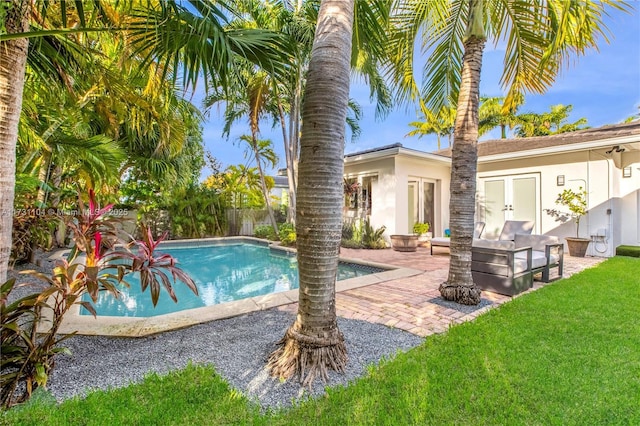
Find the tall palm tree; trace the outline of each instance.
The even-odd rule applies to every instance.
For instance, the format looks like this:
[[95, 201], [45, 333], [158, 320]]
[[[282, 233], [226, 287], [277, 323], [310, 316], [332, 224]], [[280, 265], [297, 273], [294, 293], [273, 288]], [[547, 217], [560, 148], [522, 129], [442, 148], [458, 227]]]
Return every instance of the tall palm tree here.
[[262, 140], [258, 139], [257, 132], [252, 132], [251, 136], [244, 135], [240, 137], [240, 140], [246, 143], [250, 150], [255, 160], [258, 171], [261, 191], [263, 196], [268, 215], [272, 227], [277, 236], [278, 230], [278, 225], [275, 218], [270, 198], [270, 190], [267, 185], [266, 177], [264, 167], [268, 162], [273, 167], [275, 167], [278, 160], [276, 155], [271, 146], [272, 145], [270, 140]]
[[[225, 123], [223, 135], [229, 136], [232, 124], [240, 118], [247, 118], [251, 134], [250, 138], [244, 136], [239, 139], [246, 143], [251, 149], [259, 171], [262, 190], [269, 219], [273, 230], [277, 235], [278, 227], [269, 198], [269, 193], [265, 181], [264, 160], [261, 156], [259, 143], [260, 121], [268, 114], [275, 114], [276, 109], [272, 102], [274, 98], [271, 94], [273, 84], [269, 74], [261, 70], [256, 70], [254, 65], [242, 60], [243, 64], [239, 66], [240, 72], [234, 75], [234, 92], [217, 91], [207, 96], [204, 101], [204, 106], [208, 109], [219, 103], [225, 103]], [[273, 159], [277, 162], [277, 158]]]
[[455, 114], [456, 110], [450, 106], [443, 106], [439, 111], [435, 112], [429, 109], [424, 102], [425, 101], [420, 100], [420, 107], [424, 120], [408, 123], [411, 126], [416, 128], [405, 135], [408, 136], [417, 136], [421, 137], [430, 134], [436, 134], [437, 138], [437, 147], [439, 151], [441, 148], [441, 136], [447, 136], [449, 145], [451, 147], [451, 138], [455, 121]]
[[524, 102], [524, 99], [516, 101], [511, 108], [505, 108], [504, 101], [504, 97], [481, 97], [479, 109], [479, 137], [497, 127], [501, 128], [501, 139], [507, 139], [507, 128], [512, 129], [518, 123], [517, 110], [520, 105]]
[[[22, 101], [28, 45], [28, 39], [0, 40], [0, 284], [6, 280], [9, 259], [11, 248], [11, 237], [13, 221], [13, 205], [15, 181], [15, 158], [18, 129]], [[25, 33], [29, 29], [29, 0], [13, 0], [9, 8], [5, 9], [4, 28], [7, 34]]]
[[525, 91], [542, 93], [550, 86], [561, 69], [572, 57], [581, 55], [588, 49], [596, 46], [598, 35], [607, 40], [607, 29], [603, 23], [603, 16], [607, 14], [607, 7], [623, 10], [629, 10], [627, 3], [610, 0], [573, 2], [557, 0], [518, 1], [504, 0], [486, 0], [486, 9], [481, 1], [442, 1], [398, 0], [396, 4], [398, 32], [390, 46], [404, 54], [394, 65], [394, 80], [401, 88], [399, 97], [407, 99], [417, 95], [417, 83], [406, 75], [413, 76], [413, 51], [416, 37], [421, 33], [425, 39], [425, 46], [432, 52], [425, 69], [427, 84], [422, 94], [432, 109], [458, 101], [452, 160], [450, 211], [451, 231], [451, 259], [448, 280], [439, 287], [443, 297], [463, 303], [476, 303], [480, 300], [470, 272], [475, 199], [479, 94], [476, 89], [479, 83], [482, 52], [487, 33], [495, 40], [506, 40], [505, 63], [502, 81], [507, 90], [504, 103], [507, 109], [512, 108]]
[[328, 368], [343, 372], [347, 359], [344, 337], [338, 328], [335, 307], [335, 287], [342, 222], [342, 191], [345, 126], [349, 96], [350, 67], [354, 10], [354, 0], [322, 0], [309, 66], [304, 103], [300, 159], [296, 231], [300, 282], [298, 316], [281, 341], [278, 349], [271, 354], [268, 364], [272, 374], [284, 378], [298, 375], [302, 384], [309, 385], [318, 375], [326, 380]]
[[[243, 13], [246, 21], [232, 24], [251, 28], [265, 28], [285, 35], [288, 41], [289, 54], [287, 74], [280, 73], [272, 81], [271, 95], [275, 97], [275, 118], [279, 123], [282, 131], [289, 190], [290, 211], [296, 209], [297, 175], [300, 145], [301, 121], [301, 106], [305, 91], [306, 77], [318, 12], [319, 0], [305, 0], [291, 1], [275, 0], [268, 2], [252, 0], [238, 0], [234, 2]], [[384, 50], [386, 33], [383, 29], [388, 25], [388, 19], [390, 2], [382, 0], [357, 0], [355, 4], [355, 19], [352, 44], [353, 48], [351, 63], [354, 75], [362, 79], [369, 84], [371, 98], [376, 100], [376, 116], [383, 116], [391, 107], [392, 101], [390, 92], [377, 66], [380, 59], [386, 54]], [[347, 123], [351, 127], [352, 135], [357, 136], [358, 128], [353, 126], [358, 115], [358, 108], [352, 108], [354, 115], [348, 118]], [[290, 217], [291, 222], [296, 218]]]
[[587, 119], [583, 117], [573, 122], [568, 122], [568, 118], [574, 106], [570, 105], [565, 105], [559, 104], [551, 106], [551, 111], [540, 114], [534, 113], [525, 113], [517, 115], [518, 124], [515, 130], [516, 136], [521, 137], [526, 137], [543, 136], [569, 132], [586, 129]]
[[462, 62], [461, 83], [457, 105], [451, 163], [452, 167], [450, 185], [450, 202], [451, 256], [448, 280], [441, 284], [439, 290], [444, 300], [453, 300], [461, 304], [474, 305], [479, 303], [481, 291], [475, 286], [471, 273], [471, 248], [474, 229], [475, 197], [470, 197], [466, 194], [475, 194], [476, 190], [478, 124], [479, 90], [483, 51], [486, 38], [484, 31], [483, 10], [482, 0], [470, 0], [469, 5], [467, 25], [464, 42], [464, 53]]

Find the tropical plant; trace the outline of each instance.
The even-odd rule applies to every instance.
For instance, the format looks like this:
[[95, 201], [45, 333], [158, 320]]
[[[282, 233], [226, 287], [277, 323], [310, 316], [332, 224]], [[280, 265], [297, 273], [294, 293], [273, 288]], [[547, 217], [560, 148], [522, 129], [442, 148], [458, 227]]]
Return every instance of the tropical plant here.
[[[139, 273], [142, 292], [149, 288], [153, 305], [157, 304], [162, 286], [172, 299], [177, 302], [172, 283], [182, 282], [197, 294], [197, 289], [193, 280], [177, 266], [174, 258], [166, 254], [157, 254], [156, 249], [167, 233], [155, 241], [150, 230], [145, 229], [143, 241], [132, 241], [137, 250], [131, 252], [128, 247], [114, 250], [115, 244], [119, 242], [113, 217], [104, 215], [111, 209], [112, 205], [101, 207], [96, 201], [94, 192], [90, 191], [87, 209], [79, 196], [76, 216], [66, 216], [67, 226], [72, 230], [75, 244], [68, 258], [57, 265], [51, 276], [33, 271], [28, 272], [44, 281], [47, 285], [42, 291], [9, 303], [9, 295], [16, 285], [15, 279], [11, 279], [2, 285], [0, 295], [1, 308], [2, 358], [0, 365], [0, 401], [3, 407], [8, 407], [29, 397], [36, 388], [45, 387], [54, 364], [54, 357], [60, 353], [69, 353], [66, 349], [59, 347], [60, 343], [73, 334], [62, 337], [58, 335], [59, 328], [67, 312], [75, 305], [80, 305], [95, 316], [96, 312], [90, 302], [82, 299], [82, 294], [87, 293], [93, 302], [97, 301], [99, 292], [105, 291], [117, 298], [120, 294], [117, 285], [129, 286], [124, 277], [132, 273]], [[50, 311], [49, 327], [45, 329], [40, 328], [46, 317], [44, 310]]]
[[[19, 38], [12, 40], [0, 40], [0, 103], [2, 107], [0, 111], [0, 155], [0, 199], [0, 283], [6, 280], [11, 247], [12, 217], [15, 180], [15, 160], [16, 146], [24, 83], [28, 46], [28, 38]], [[29, 27], [29, 13], [30, 1], [12, 1], [10, 8], [4, 9], [3, 19], [3, 30], [8, 34], [25, 33]]]
[[475, 286], [471, 273], [471, 258], [470, 254], [473, 232], [473, 222], [475, 211], [475, 198], [470, 198], [467, 194], [475, 193], [476, 183], [478, 124], [479, 92], [480, 77], [483, 51], [486, 38], [484, 31], [483, 6], [482, 0], [471, 0], [469, 3], [468, 16], [463, 44], [464, 48], [461, 75], [461, 85], [458, 97], [452, 153], [452, 162], [450, 188], [450, 221], [452, 233], [450, 252], [451, 259], [448, 279], [440, 285], [439, 291], [445, 300], [452, 300], [462, 304], [473, 305], [480, 303], [480, 290]]
[[386, 241], [383, 236], [386, 229], [385, 225], [376, 229], [370, 224], [370, 220], [368, 218], [362, 222], [362, 244], [363, 248], [372, 249], [382, 249], [387, 247]]
[[297, 239], [295, 227], [292, 223], [283, 223], [279, 225], [279, 234], [278, 232], [279, 239], [283, 245], [290, 246], [296, 245], [296, 241]]
[[[152, 68], [163, 78], [170, 74], [176, 81], [181, 75], [183, 84], [194, 87], [199, 77], [204, 76], [205, 81], [224, 87], [228, 85], [228, 76], [232, 70], [232, 58], [237, 55], [260, 64], [264, 69], [275, 70], [283, 64], [281, 36], [275, 33], [258, 29], [225, 30], [223, 23], [236, 14], [228, 2], [212, 2], [167, 0], [159, 2], [121, 2], [116, 5], [98, 0], [89, 3], [78, 0], [71, 2], [43, 2], [39, 4], [26, 0], [11, 0], [8, 8], [3, 8], [3, 31], [0, 35], [0, 101], [5, 106], [0, 113], [0, 178], [2, 186], [0, 201], [1, 220], [0, 225], [0, 281], [5, 280], [10, 247], [11, 217], [7, 212], [12, 211], [15, 179], [15, 152], [28, 52], [28, 39], [54, 35], [62, 37], [102, 28], [105, 24], [127, 29], [126, 40], [135, 46], [130, 56], [140, 58], [139, 69]], [[51, 49], [51, 61], [41, 61], [47, 69], [62, 70], [57, 64], [64, 56], [56, 49]], [[60, 19], [45, 19], [55, 15], [58, 11]], [[182, 39], [175, 39], [178, 33]], [[29, 31], [30, 22], [34, 27]]]
[[[313, 0], [296, 2], [276, 0], [269, 2], [241, 1], [235, 2], [242, 14], [243, 20], [231, 22], [232, 28], [266, 28], [283, 35], [287, 40], [287, 73], [270, 74], [271, 87], [262, 93], [268, 95], [269, 115], [279, 124], [282, 131], [289, 189], [290, 212], [296, 210], [296, 195], [301, 127], [301, 107], [306, 87], [306, 77], [314, 34], [317, 22], [319, 1]], [[352, 38], [353, 49], [351, 63], [354, 75], [360, 77], [369, 85], [371, 98], [376, 100], [376, 116], [382, 116], [390, 110], [392, 103], [391, 95], [384, 78], [377, 65], [380, 58], [387, 54], [384, 49], [386, 39], [390, 1], [357, 1], [355, 8], [356, 16]], [[361, 108], [351, 99], [346, 122], [351, 131], [352, 139], [357, 137], [359, 133], [358, 121], [361, 114]], [[294, 217], [290, 215], [288, 219], [294, 221]]]
[[279, 236], [273, 231], [273, 227], [269, 225], [259, 225], [254, 228], [254, 236], [257, 238], [267, 239], [272, 241], [277, 240], [278, 240]]
[[638, 106], [638, 112], [626, 118], [623, 122], [624, 123], [629, 123], [634, 122], [640, 120], [640, 106]]
[[519, 96], [508, 109], [504, 102], [504, 97], [481, 97], [479, 109], [479, 137], [492, 130], [496, 127], [500, 127], [502, 140], [507, 138], [507, 127], [511, 130], [519, 122], [516, 114], [519, 107], [524, 101], [524, 96]]
[[416, 222], [413, 226], [413, 233], [416, 234], [423, 234], [429, 232], [430, 226], [430, 224], [426, 222]]
[[541, 114], [533, 113], [524, 113], [517, 116], [518, 123], [515, 129], [517, 137], [525, 137], [544, 136], [569, 132], [585, 129], [587, 122], [587, 118], [581, 118], [572, 123], [568, 122], [568, 118], [573, 108], [572, 104], [567, 106], [560, 104], [551, 106], [550, 111]]
[[422, 121], [415, 121], [408, 124], [411, 126], [416, 128], [405, 136], [416, 136], [421, 137], [430, 134], [436, 134], [437, 138], [437, 147], [439, 151], [441, 148], [441, 136], [448, 136], [448, 145], [451, 146], [451, 138], [453, 134], [453, 128], [455, 116], [455, 108], [448, 106], [444, 106], [436, 112], [434, 112], [427, 107], [424, 101], [420, 100], [420, 107], [424, 120]]
[[32, 261], [35, 248], [48, 249], [52, 246], [53, 241], [52, 234], [56, 227], [56, 222], [51, 215], [42, 214], [46, 209], [17, 209], [13, 217], [11, 263], [14, 264], [19, 264]]
[[275, 350], [269, 357], [268, 367], [273, 375], [283, 378], [298, 375], [303, 385], [310, 385], [318, 375], [326, 381], [328, 368], [343, 372], [347, 361], [344, 337], [338, 328], [335, 307], [335, 285], [337, 274], [339, 245], [342, 225], [344, 136], [349, 94], [350, 66], [355, 0], [322, 0], [309, 64], [303, 109], [296, 219], [298, 262], [300, 280], [298, 314]]
[[204, 106], [208, 109], [221, 102], [225, 103], [225, 123], [223, 134], [228, 137], [233, 123], [243, 117], [247, 118], [251, 134], [242, 136], [238, 139], [247, 145], [250, 150], [259, 174], [262, 193], [270, 222], [275, 232], [277, 231], [277, 224], [269, 198], [269, 192], [265, 179], [265, 168], [269, 163], [273, 168], [277, 163], [277, 157], [271, 147], [271, 141], [259, 140], [260, 126], [260, 121], [269, 111], [274, 112], [275, 108], [270, 95], [273, 85], [269, 75], [263, 71], [256, 71], [254, 65], [245, 61], [240, 61], [239, 71], [236, 75], [236, 80], [233, 85], [235, 92], [220, 91], [214, 94], [209, 94], [204, 101]]

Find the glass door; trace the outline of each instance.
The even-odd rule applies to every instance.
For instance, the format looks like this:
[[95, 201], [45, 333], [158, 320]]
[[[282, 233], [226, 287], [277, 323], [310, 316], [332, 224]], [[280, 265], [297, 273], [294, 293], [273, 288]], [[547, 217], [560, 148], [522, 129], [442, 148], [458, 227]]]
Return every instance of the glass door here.
[[408, 233], [412, 233], [414, 224], [418, 222], [426, 222], [430, 224], [430, 231], [434, 229], [436, 217], [435, 208], [435, 182], [433, 181], [421, 178], [417, 178], [414, 180], [409, 180], [408, 185]]
[[506, 220], [529, 220], [535, 222], [534, 233], [539, 232], [539, 174], [528, 174], [524, 175], [508, 176], [482, 179], [479, 189], [484, 192], [480, 196], [479, 216], [486, 224], [483, 236], [490, 238], [497, 238]]

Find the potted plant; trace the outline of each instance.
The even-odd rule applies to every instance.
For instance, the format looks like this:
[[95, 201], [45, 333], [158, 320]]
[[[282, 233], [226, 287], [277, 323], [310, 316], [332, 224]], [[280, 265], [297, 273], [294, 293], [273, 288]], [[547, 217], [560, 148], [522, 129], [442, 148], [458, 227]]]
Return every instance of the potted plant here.
[[591, 240], [587, 238], [579, 238], [579, 226], [581, 217], [587, 213], [587, 192], [580, 186], [576, 192], [571, 189], [566, 189], [558, 195], [556, 202], [558, 204], [564, 206], [570, 211], [569, 215], [573, 218], [576, 224], [576, 237], [565, 237], [568, 247], [570, 256], [579, 257], [584, 257], [586, 253], [589, 244]]
[[418, 235], [418, 243], [422, 246], [426, 245], [431, 238], [433, 234], [429, 232], [430, 224], [426, 222], [416, 222], [413, 227], [413, 233]]

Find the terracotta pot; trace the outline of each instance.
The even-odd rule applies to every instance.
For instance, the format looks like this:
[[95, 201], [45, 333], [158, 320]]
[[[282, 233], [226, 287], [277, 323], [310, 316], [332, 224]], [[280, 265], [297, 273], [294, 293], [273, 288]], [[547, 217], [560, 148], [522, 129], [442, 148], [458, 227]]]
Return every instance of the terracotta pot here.
[[569, 253], [570, 256], [577, 257], [585, 257], [586, 252], [589, 244], [591, 240], [586, 238], [566, 237], [565, 239], [567, 242]]
[[418, 243], [418, 236], [414, 234], [412, 235], [391, 235], [392, 248], [397, 251], [406, 252], [412, 252], [416, 251]]

